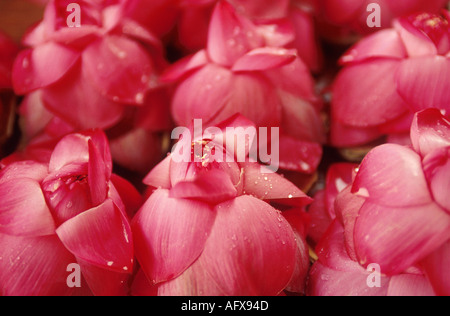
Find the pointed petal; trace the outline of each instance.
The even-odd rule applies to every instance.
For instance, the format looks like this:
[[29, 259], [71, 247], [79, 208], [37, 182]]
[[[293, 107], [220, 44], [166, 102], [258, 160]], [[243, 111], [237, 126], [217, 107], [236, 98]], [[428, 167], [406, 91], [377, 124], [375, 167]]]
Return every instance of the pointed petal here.
[[406, 100], [409, 105], [415, 112], [432, 107], [445, 110], [450, 112], [450, 93], [448, 89], [450, 85], [450, 59], [440, 56], [428, 56], [424, 57], [410, 58], [401, 62], [396, 78], [399, 94]]
[[133, 266], [133, 246], [131, 238], [131, 230], [127, 221], [111, 200], [107, 199], [104, 203], [97, 207], [82, 213], [59, 226], [56, 232], [66, 248], [70, 251], [78, 258], [92, 264], [105, 269], [118, 272], [124, 272], [131, 271]]
[[203, 173], [195, 177], [194, 181], [182, 181], [177, 183], [170, 191], [169, 197], [174, 198], [178, 198], [193, 199], [212, 204], [217, 204], [236, 197], [237, 195], [237, 191], [235, 186], [231, 180], [229, 175], [223, 171], [215, 169]]
[[373, 202], [382, 205], [403, 207], [408, 206], [425, 205], [432, 202], [432, 200], [422, 168], [422, 164], [420, 156], [413, 151], [403, 146], [391, 144], [387, 144], [378, 147], [371, 151], [366, 157], [362, 163], [353, 185], [352, 192]]
[[421, 56], [436, 56], [438, 52], [436, 46], [430, 38], [423, 32], [416, 27], [406, 18], [401, 18], [397, 20], [394, 20], [393, 25], [396, 30], [399, 34], [405, 46], [408, 56], [412, 57]]
[[248, 163], [244, 164], [241, 164], [244, 170], [244, 194], [250, 195], [262, 200], [274, 200], [280, 203], [290, 205], [303, 206], [311, 203], [313, 200], [304, 193], [292, 183], [276, 173], [269, 173], [265, 167], [257, 163]]
[[361, 264], [366, 265], [372, 263], [379, 264], [383, 273], [387, 275], [393, 275], [403, 272], [417, 261], [422, 259], [439, 247], [443, 241], [450, 238], [450, 216], [435, 204], [402, 208], [381, 206], [370, 202], [365, 202], [356, 221], [355, 228], [355, 246]]
[[50, 162], [49, 167], [50, 172], [52, 173], [57, 171], [68, 165], [72, 165], [76, 164], [80, 165], [89, 161], [89, 156], [88, 139], [80, 134], [71, 134], [66, 136], [58, 143], [53, 151]]
[[218, 205], [215, 209], [217, 213], [216, 221], [201, 258], [207, 272], [227, 295], [277, 295], [287, 286], [292, 277], [295, 267], [296, 243], [292, 228], [279, 212], [266, 203], [253, 197], [247, 196], [241, 196], [233, 200]]
[[20, 53], [15, 62], [13, 69], [13, 81], [14, 89], [17, 94], [24, 94], [40, 88], [46, 87], [62, 78], [75, 64], [81, 55], [75, 51], [58, 44], [49, 42], [32, 49], [26, 50]]
[[209, 63], [208, 57], [205, 50], [202, 50], [197, 53], [191, 56], [186, 57], [180, 60], [176, 63], [168, 68], [162, 75], [160, 79], [163, 82], [175, 82], [181, 79], [189, 74], [194, 71]]
[[88, 140], [89, 155], [88, 172], [88, 180], [91, 196], [91, 200], [94, 205], [99, 205], [105, 200], [107, 192], [107, 188], [108, 182], [105, 162], [103, 161], [98, 149], [95, 146], [92, 141], [93, 140]]
[[264, 47], [266, 48], [258, 48], [251, 51], [237, 60], [233, 66], [231, 70], [235, 72], [246, 71], [262, 71], [282, 67], [292, 62], [297, 58], [297, 54], [295, 50], [291, 50], [280, 48]]
[[339, 74], [333, 86], [333, 101], [332, 106], [333, 112], [333, 116], [343, 124], [358, 127], [367, 127], [385, 123], [402, 115], [407, 111], [406, 104], [398, 94], [396, 88], [395, 70], [400, 64], [399, 60], [389, 59], [378, 59], [352, 65], [343, 69]]
[[14, 178], [10, 180], [0, 183], [0, 231], [3, 233], [18, 236], [42, 236], [54, 234], [55, 230], [55, 223], [46, 203], [42, 190], [38, 182], [32, 179], [26, 178]]
[[157, 166], [152, 169], [148, 175], [144, 178], [143, 183], [149, 186], [156, 188], [171, 189], [170, 172], [170, 167], [172, 159], [169, 155], [161, 162]]
[[424, 157], [434, 150], [442, 147], [446, 147], [450, 146], [450, 121], [446, 119], [438, 109], [428, 109], [416, 114], [411, 129], [411, 139], [415, 150], [420, 153]]
[[280, 168], [284, 170], [289, 170], [309, 174], [313, 174], [317, 169], [323, 157], [323, 151], [322, 146], [318, 143], [303, 141], [283, 135], [280, 139], [279, 147], [280, 153]]
[[168, 190], [161, 189], [154, 192], [134, 218], [132, 224], [137, 259], [149, 280], [154, 284], [169, 280], [178, 276], [190, 266], [201, 254], [214, 222], [215, 214], [208, 204], [192, 200], [170, 198]]
[[92, 81], [102, 94], [114, 101], [129, 104], [142, 104], [144, 95], [148, 89], [148, 85], [153, 67], [149, 56], [144, 49], [140, 47], [137, 43], [122, 37], [108, 36], [91, 44], [83, 51], [83, 68], [87, 69], [88, 77]]
[[209, 28], [208, 42], [207, 49], [209, 57], [216, 63], [225, 66], [232, 66], [236, 60], [254, 48], [262, 46], [262, 39], [257, 34], [256, 27], [245, 17], [237, 14], [232, 5], [227, 2], [219, 2], [216, 6], [212, 16]]
[[66, 281], [69, 275], [67, 271], [67, 265], [77, 262], [72, 254], [66, 250], [56, 235], [34, 238], [18, 237], [0, 234], [0, 293], [4, 296], [54, 296], [69, 295], [73, 292], [67, 285]]

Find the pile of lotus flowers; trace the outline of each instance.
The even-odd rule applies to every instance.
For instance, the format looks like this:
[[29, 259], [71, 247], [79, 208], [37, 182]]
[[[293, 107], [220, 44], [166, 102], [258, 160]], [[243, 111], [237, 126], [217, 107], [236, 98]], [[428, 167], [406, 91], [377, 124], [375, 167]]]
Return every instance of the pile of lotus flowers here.
[[43, 13], [41, 21], [29, 28], [19, 43], [0, 33], [0, 296], [94, 295], [111, 296], [450, 296], [450, 46], [449, 1], [395, 0], [352, 1], [324, 0], [50, 0], [38, 1]]

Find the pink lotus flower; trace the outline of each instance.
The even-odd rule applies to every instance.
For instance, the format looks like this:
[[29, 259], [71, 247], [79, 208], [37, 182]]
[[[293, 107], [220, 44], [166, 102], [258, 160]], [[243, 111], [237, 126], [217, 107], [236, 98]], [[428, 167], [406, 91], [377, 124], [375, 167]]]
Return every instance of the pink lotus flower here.
[[[104, 133], [93, 131], [82, 134], [72, 134], [62, 139], [55, 148], [48, 163], [41, 163], [34, 161], [23, 161], [10, 164], [0, 172], [0, 292], [4, 295], [66, 295], [92, 292], [96, 295], [123, 295], [127, 293], [127, 281], [132, 271], [134, 263], [134, 255], [132, 235], [128, 219], [140, 205], [140, 195], [127, 181], [112, 173], [112, 164], [108, 144]], [[69, 265], [75, 263], [80, 266], [84, 282], [81, 289], [70, 288], [67, 283]]]
[[[277, 295], [285, 289], [302, 292], [309, 263], [307, 248], [304, 235], [304, 224], [302, 207], [311, 202], [310, 198], [287, 180], [275, 173], [261, 173], [266, 167], [249, 161], [240, 163], [230, 151], [231, 144], [226, 141], [230, 137], [225, 128], [236, 127], [255, 127], [252, 123], [240, 116], [235, 116], [217, 127], [221, 131], [207, 138], [193, 138], [191, 162], [180, 162], [174, 157], [176, 150], [148, 174], [144, 182], [152, 188], [148, 199], [133, 219], [132, 226], [137, 259], [142, 269], [134, 281], [133, 294], [139, 295]], [[282, 213], [269, 204], [270, 201], [277, 202], [279, 207], [283, 207]], [[215, 159], [223, 154], [227, 159], [222, 161]], [[189, 140], [188, 133], [178, 143]]]
[[161, 54], [160, 42], [151, 32], [137, 23], [129, 14], [134, 11], [129, 7], [136, 1], [110, 1], [100, 4], [96, 1], [86, 0], [77, 3], [78, 7], [69, 7], [72, 2], [64, 0], [52, 0], [46, 7], [43, 21], [24, 36], [24, 44], [31, 47], [21, 52], [16, 60], [13, 72], [13, 82], [16, 93], [22, 95], [36, 91], [40, 91], [46, 109], [61, 119], [72, 125], [78, 130], [93, 128], [109, 128], [119, 123], [123, 118], [128, 106], [142, 106], [146, 101], [146, 94], [155, 83], [156, 76], [164, 64]]
[[[336, 42], [338, 36], [343, 39], [347, 38], [356, 34], [365, 35], [370, 34], [381, 29], [391, 28], [393, 19], [419, 12], [426, 12], [438, 14], [441, 9], [445, 8], [448, 2], [447, 0], [424, 1], [420, 0], [405, 0], [401, 1], [395, 0], [371, 0], [353, 1], [327, 0], [315, 0], [317, 12], [319, 19], [323, 25], [320, 28], [323, 34]], [[379, 6], [380, 27], [370, 27], [367, 22], [373, 12], [373, 3]]]
[[339, 147], [356, 146], [368, 143], [384, 135], [388, 135], [393, 139], [407, 135], [414, 113], [429, 108], [437, 108], [450, 113], [450, 92], [447, 88], [450, 84], [450, 30], [448, 17], [425, 13], [395, 20], [393, 28], [380, 31], [360, 41], [341, 58], [341, 62], [344, 67], [338, 75], [333, 86], [331, 143]]
[[320, 160], [322, 151], [320, 143], [324, 140], [324, 130], [320, 115], [321, 103], [314, 92], [314, 81], [308, 69], [294, 50], [265, 46], [270, 34], [260, 33], [258, 28], [247, 18], [238, 14], [230, 4], [224, 1], [217, 4], [210, 24], [208, 44], [206, 49], [177, 63], [167, 71], [163, 77], [166, 82], [178, 82], [172, 103], [172, 115], [177, 125], [188, 127], [193, 119], [202, 119], [204, 125], [213, 126], [233, 115], [238, 113], [250, 119], [258, 126], [267, 127], [282, 126], [280, 143], [281, 161], [280, 167], [284, 169], [314, 173]]
[[[297, 49], [298, 54], [309, 68], [314, 71], [319, 71], [322, 66], [322, 53], [319, 47], [313, 19], [305, 5], [301, 5], [297, 3], [299, 1], [284, 0], [274, 1], [271, 0], [261, 1], [227, 0], [236, 10], [239, 14], [253, 21], [260, 30], [259, 31], [267, 34], [269, 42], [273, 45], [286, 48], [293, 48]], [[185, 0], [181, 2], [181, 15], [178, 24], [178, 30], [180, 45], [190, 51], [197, 51], [203, 49], [207, 46], [208, 33], [212, 15], [216, 4], [223, 0]]]
[[[411, 130], [412, 148], [393, 144], [386, 144], [372, 150], [363, 161], [351, 186], [347, 187], [337, 198], [335, 206], [340, 228], [333, 228], [319, 250], [323, 257], [333, 259], [320, 261], [311, 273], [312, 279], [311, 292], [317, 294], [335, 293], [338, 289], [332, 288], [333, 280], [327, 286], [321, 279], [341, 280], [346, 286], [345, 291], [362, 294], [361, 290], [368, 290], [362, 283], [346, 282], [352, 279], [357, 280], [353, 274], [358, 274], [360, 279], [367, 275], [365, 268], [373, 263], [378, 264], [387, 284], [378, 289], [377, 294], [409, 295], [409, 290], [421, 295], [435, 294], [442, 295], [450, 295], [450, 280], [447, 276], [449, 258], [450, 232], [450, 207], [447, 196], [450, 185], [450, 159], [450, 122], [438, 110], [430, 109], [418, 113], [415, 117]], [[336, 250], [324, 249], [331, 246]]]

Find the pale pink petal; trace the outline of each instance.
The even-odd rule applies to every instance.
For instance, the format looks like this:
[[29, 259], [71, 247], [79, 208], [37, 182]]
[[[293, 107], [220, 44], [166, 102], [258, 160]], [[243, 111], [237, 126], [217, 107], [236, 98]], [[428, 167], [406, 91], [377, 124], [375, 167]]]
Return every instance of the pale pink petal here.
[[450, 201], [448, 197], [448, 192], [450, 192], [450, 147], [445, 147], [447, 148], [438, 149], [433, 152], [427, 156], [425, 158], [423, 161], [424, 171], [428, 181], [434, 200], [450, 214]]
[[450, 121], [446, 119], [438, 109], [429, 109], [424, 111], [423, 111], [416, 114], [411, 128], [411, 139], [415, 150], [421, 154], [424, 157], [435, 149], [450, 146]]
[[173, 186], [169, 195], [172, 198], [177, 198], [192, 199], [201, 201], [212, 204], [217, 204], [236, 197], [237, 195], [237, 191], [235, 186], [232, 182], [229, 175], [225, 172], [217, 169], [212, 169], [212, 170], [204, 172], [196, 176], [193, 181], [182, 181]]
[[131, 271], [133, 266], [133, 244], [131, 230], [127, 220], [111, 200], [107, 199], [104, 203], [97, 207], [86, 211], [60, 225], [56, 232], [66, 248], [78, 258], [87, 262], [111, 271], [122, 272], [126, 273]]
[[405, 48], [397, 31], [393, 29], [388, 29], [386, 30], [382, 30], [371, 35], [363, 39], [350, 49], [345, 55], [341, 57], [340, 62], [344, 64], [356, 62], [361, 62], [371, 58], [384, 57], [397, 58], [402, 59], [407, 57]]
[[332, 104], [333, 116], [343, 124], [358, 127], [367, 127], [385, 123], [402, 115], [407, 111], [406, 104], [398, 94], [396, 88], [395, 69], [401, 65], [399, 60], [392, 59], [377, 59], [348, 66], [341, 71], [337, 77], [333, 85], [333, 99]]
[[415, 112], [429, 108], [436, 108], [450, 111], [450, 92], [448, 88], [450, 85], [450, 59], [440, 56], [426, 56], [424, 57], [418, 57], [405, 60], [400, 64], [398, 72], [396, 76], [396, 80], [398, 92]]
[[150, 173], [144, 178], [143, 183], [149, 186], [156, 188], [160, 188], [169, 189], [171, 188], [170, 173], [170, 167], [172, 159], [170, 156], [168, 156], [150, 171]]
[[374, 263], [379, 264], [383, 273], [387, 275], [393, 275], [403, 272], [417, 261], [422, 259], [441, 246], [444, 241], [450, 238], [450, 216], [434, 203], [426, 205], [409, 207], [388, 207], [375, 204], [366, 201], [356, 221], [355, 228], [355, 244], [360, 263], [365, 266]]
[[450, 276], [448, 273], [448, 268], [450, 265], [450, 241], [447, 241], [443, 246], [428, 256], [422, 263], [424, 267], [426, 273], [437, 295], [444, 296], [450, 296]]
[[131, 104], [142, 104], [145, 92], [148, 90], [148, 85], [153, 66], [148, 53], [139, 44], [128, 39], [114, 36], [108, 36], [91, 44], [83, 53], [83, 66], [87, 71], [88, 77], [95, 85], [100, 92], [115, 102], [119, 102]]
[[226, 295], [238, 296], [245, 295], [277, 295], [288, 285], [294, 273], [296, 253], [296, 244], [292, 228], [279, 212], [266, 203], [253, 197], [247, 196], [241, 196], [235, 199], [216, 206], [217, 215], [213, 230], [206, 243], [201, 259], [207, 272], [216, 282]]
[[[18, 236], [41, 236], [50, 235], [55, 233], [55, 223], [48, 207], [41, 188], [37, 181], [29, 178], [12, 178], [0, 183], [0, 231], [3, 233]], [[1, 173], [4, 176], [8, 176], [8, 174]]]
[[16, 179], [23, 178], [34, 180], [39, 183], [47, 177], [48, 173], [48, 167], [44, 164], [39, 163], [35, 161], [19, 161], [9, 165], [2, 169], [0, 173], [0, 184]]
[[403, 207], [421, 205], [426, 205], [432, 201], [426, 180], [422, 168], [422, 164], [420, 156], [410, 149], [399, 145], [391, 144], [386, 144], [373, 149], [366, 157], [362, 163], [353, 185], [352, 192], [373, 202], [381, 205]]
[[241, 164], [243, 168], [244, 186], [243, 193], [264, 200], [274, 200], [284, 204], [290, 205], [303, 206], [311, 203], [313, 200], [292, 183], [283, 177], [276, 173], [269, 173], [265, 167], [257, 163], [248, 163], [244, 164]]
[[237, 60], [231, 69], [236, 72], [247, 71], [260, 71], [269, 70], [274, 68], [278, 68], [286, 65], [292, 62], [297, 58], [297, 54], [295, 50], [291, 50], [280, 48], [264, 47], [266, 48], [258, 48], [251, 51]]
[[262, 46], [262, 39], [257, 35], [255, 26], [245, 17], [237, 14], [231, 4], [227, 2], [218, 2], [212, 16], [209, 30], [207, 51], [209, 56], [214, 62], [223, 66], [230, 66], [234, 64], [236, 60], [251, 50], [258, 47]]
[[404, 296], [410, 297], [415, 296], [420, 297], [435, 296], [433, 289], [428, 279], [424, 275], [404, 274], [396, 275], [392, 277], [389, 283], [389, 287], [388, 291], [387, 296]]
[[169, 280], [178, 276], [190, 266], [202, 253], [207, 239], [210, 234], [216, 216], [208, 204], [192, 200], [170, 198], [168, 190], [161, 189], [154, 192], [134, 218], [132, 224], [137, 259], [149, 280], [154, 284]]
[[59, 170], [68, 165], [73, 164], [81, 164], [89, 162], [89, 155], [88, 138], [80, 134], [70, 134], [62, 139], [56, 146], [53, 151], [49, 166], [50, 172], [54, 172]]
[[67, 279], [71, 273], [67, 271], [68, 264], [76, 263], [76, 260], [70, 252], [66, 250], [56, 235], [36, 238], [18, 237], [0, 234], [0, 293], [4, 296], [52, 296], [71, 295], [74, 289], [67, 287]]
[[24, 94], [40, 88], [45, 87], [60, 80], [76, 63], [80, 57], [80, 53], [74, 50], [68, 48], [61, 45], [50, 42], [32, 49], [26, 50], [20, 53], [15, 62], [13, 70], [13, 81], [14, 89], [17, 94]]

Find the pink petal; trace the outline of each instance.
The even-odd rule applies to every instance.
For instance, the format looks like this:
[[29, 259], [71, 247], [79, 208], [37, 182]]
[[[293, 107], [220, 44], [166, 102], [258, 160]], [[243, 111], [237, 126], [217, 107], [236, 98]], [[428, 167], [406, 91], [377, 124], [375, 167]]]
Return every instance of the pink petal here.
[[169, 190], [160, 189], [154, 192], [134, 218], [132, 224], [134, 239], [136, 247], [136, 255], [141, 266], [149, 280], [154, 284], [169, 280], [178, 276], [190, 266], [202, 253], [215, 219], [215, 214], [207, 204], [193, 200], [169, 198]]
[[125, 273], [131, 272], [133, 265], [133, 247], [131, 231], [127, 220], [109, 198], [104, 203], [97, 207], [84, 212], [62, 224], [56, 231], [59, 237], [67, 249], [80, 259], [108, 270]]
[[0, 293], [4, 296], [53, 296], [68, 295], [72, 294], [73, 290], [67, 286], [67, 279], [70, 273], [66, 271], [69, 264], [77, 262], [71, 253], [67, 251], [59, 240], [56, 235], [44, 237], [29, 238], [25, 237], [18, 237], [0, 234]]
[[171, 189], [170, 172], [170, 167], [172, 159], [169, 155], [155, 167], [151, 170], [149, 174], [144, 178], [143, 183], [149, 186], [156, 188]]
[[50, 172], [54, 172], [59, 170], [68, 165], [73, 164], [81, 164], [89, 162], [89, 154], [88, 139], [80, 134], [70, 134], [62, 139], [56, 146], [53, 151], [49, 166]]
[[400, 275], [396, 275], [391, 278], [387, 295], [390, 296], [409, 296], [407, 297], [415, 296], [420, 297], [435, 296], [433, 289], [430, 283], [427, 278], [423, 275], [405, 274]]
[[245, 71], [262, 71], [281, 67], [286, 65], [292, 62], [297, 58], [297, 54], [295, 50], [291, 50], [280, 48], [264, 47], [266, 48], [258, 48], [251, 51], [237, 60], [231, 69], [236, 72]]
[[316, 143], [298, 140], [294, 138], [283, 135], [280, 139], [279, 147], [280, 153], [280, 168], [284, 170], [289, 170], [309, 174], [313, 174], [317, 169], [321, 161], [323, 153], [322, 146], [318, 143]]
[[437, 295], [444, 296], [450, 296], [450, 276], [448, 273], [448, 268], [450, 264], [450, 241], [447, 241], [443, 246], [436, 251], [431, 254], [422, 262], [427, 275]]
[[47, 206], [44, 196], [39, 183], [32, 179], [26, 178], [14, 178], [0, 183], [0, 227], [1, 233], [9, 234], [17, 236], [42, 236], [54, 234], [55, 230], [55, 224], [50, 211]]
[[308, 228], [308, 238], [312, 241], [314, 245], [318, 243], [329, 227], [331, 223], [334, 219], [330, 218], [329, 213], [325, 205], [325, 191], [321, 190], [316, 193], [313, 197], [313, 203], [309, 206], [308, 211], [309, 216], [310, 214], [310, 224]]
[[396, 79], [399, 94], [408, 102], [410, 106], [415, 112], [432, 107], [445, 110], [450, 111], [450, 93], [447, 88], [450, 86], [450, 60], [442, 56], [426, 56], [407, 59], [401, 63], [397, 74]]
[[47, 177], [48, 173], [48, 167], [44, 164], [39, 163], [34, 161], [20, 161], [7, 166], [1, 170], [0, 175], [0, 184], [7, 182], [11, 180], [21, 178], [25, 178], [34, 180], [39, 183]]
[[430, 154], [423, 160], [424, 170], [433, 196], [436, 202], [442, 207], [450, 214], [450, 202], [448, 196], [448, 192], [450, 192], [450, 146], [445, 148], [439, 149]]
[[239, 12], [255, 20], [270, 20], [279, 19], [286, 16], [289, 9], [290, 4], [289, 0], [279, 0], [275, 2], [271, 0], [260, 0], [259, 2], [255, 2], [238, 0], [231, 0], [230, 2], [237, 8], [239, 8]]
[[425, 56], [434, 56], [438, 54], [436, 46], [430, 38], [426, 34], [418, 28], [412, 25], [411, 21], [408, 20], [408, 18], [400, 18], [392, 23], [402, 39], [405, 46], [407, 52], [410, 57]]
[[411, 128], [411, 139], [415, 150], [420, 153], [424, 157], [434, 150], [438, 148], [450, 146], [450, 121], [447, 120], [438, 109], [429, 109], [424, 111], [423, 111], [416, 114]]
[[98, 149], [95, 146], [91, 140], [88, 141], [89, 152], [88, 175], [88, 180], [91, 196], [92, 203], [95, 205], [99, 205], [105, 200], [107, 192], [107, 187], [109, 179], [107, 179], [108, 174], [107, 173], [105, 163], [102, 159]]
[[160, 79], [163, 82], [174, 82], [179, 80], [186, 76], [192, 72], [204, 66], [209, 63], [208, 57], [205, 50], [202, 50], [197, 53], [193, 55], [184, 58], [180, 60], [176, 63], [168, 68], [162, 75]]
[[325, 0], [324, 4], [322, 5], [325, 10], [326, 18], [331, 22], [338, 25], [353, 20], [358, 14], [361, 10], [364, 5], [364, 2], [357, 2], [350, 0]]
[[119, 102], [133, 104], [142, 104], [144, 95], [148, 89], [148, 85], [153, 66], [148, 54], [139, 44], [128, 39], [114, 36], [108, 36], [91, 44], [83, 53], [83, 68], [87, 69], [88, 77], [101, 93], [115, 102]]
[[371, 151], [363, 161], [353, 185], [352, 192], [373, 202], [382, 205], [394, 207], [402, 207], [422, 205], [426, 205], [432, 201], [426, 180], [422, 168], [422, 164], [420, 156], [413, 151], [405, 147], [392, 144], [387, 144], [378, 147]]
[[442, 245], [443, 241], [450, 238], [450, 216], [435, 204], [409, 207], [388, 207], [366, 202], [362, 208], [355, 224], [355, 246], [361, 264], [366, 265], [373, 263], [379, 264], [383, 273], [389, 275], [393, 275], [403, 272], [417, 261], [422, 259]]
[[341, 192], [345, 189], [352, 183], [353, 178], [353, 173], [358, 166], [357, 164], [349, 163], [335, 163], [329, 167], [326, 178], [326, 207], [332, 219], [336, 216], [334, 208], [335, 201], [337, 196]]
[[208, 44], [207, 48], [209, 57], [216, 63], [225, 66], [231, 66], [242, 56], [251, 50], [258, 47], [262, 46], [262, 39], [257, 36], [256, 31], [256, 27], [248, 20], [243, 16], [237, 14], [232, 6], [227, 2], [218, 2], [212, 16], [209, 29]]
[[201, 201], [212, 204], [216, 204], [237, 197], [237, 191], [228, 174], [222, 171], [215, 169], [199, 174], [193, 181], [178, 182], [170, 191], [169, 197], [176, 198], [192, 199]]
[[80, 57], [79, 53], [61, 45], [50, 42], [32, 49], [26, 50], [20, 53], [15, 62], [13, 70], [13, 79], [14, 89], [17, 94], [24, 94], [40, 88], [46, 87], [59, 80], [73, 67]]
[[345, 125], [340, 122], [336, 119], [332, 118], [331, 124], [330, 139], [331, 144], [335, 147], [340, 147], [338, 148], [347, 147], [355, 147], [364, 145], [369, 143], [381, 137], [381, 134], [378, 127], [370, 127], [362, 128], [349, 125]]
[[73, 125], [80, 130], [95, 128], [108, 128], [117, 123], [122, 117], [124, 110], [123, 105], [109, 100], [100, 94], [87, 78], [84, 70], [76, 66], [63, 80], [43, 90], [43, 99], [46, 106], [51, 112], [57, 115]]
[[[114, 188], [118, 195], [118, 199], [122, 202], [125, 209], [124, 213], [128, 214], [129, 218], [132, 218], [138, 210], [143, 204], [143, 200], [141, 195], [139, 191], [127, 180], [117, 175], [113, 174], [110, 179], [114, 187]], [[116, 198], [111, 197], [111, 188], [109, 192], [109, 196], [113, 201], [118, 207], [120, 203], [116, 201]]]
[[396, 89], [395, 70], [400, 64], [399, 60], [389, 59], [377, 59], [345, 67], [339, 74], [334, 83], [333, 90], [333, 101], [332, 106], [333, 112], [333, 116], [343, 124], [358, 127], [367, 127], [385, 123], [400, 116], [406, 112], [407, 108], [405, 103], [398, 94]]
[[276, 173], [265, 172], [265, 167], [257, 163], [247, 163], [242, 165], [244, 173], [243, 175], [244, 179], [244, 194], [250, 195], [262, 200], [274, 200], [284, 204], [290, 205], [303, 206], [311, 203], [313, 200], [304, 193], [292, 183]]
[[216, 282], [226, 295], [277, 295], [287, 286], [294, 273], [297, 247], [292, 229], [280, 213], [265, 202], [249, 196], [242, 196], [216, 206], [217, 215], [214, 227], [209, 237], [202, 255], [201, 259], [207, 272]]
[[397, 58], [402, 59], [407, 57], [405, 48], [397, 31], [393, 29], [389, 29], [385, 30], [382, 30], [371, 35], [363, 39], [350, 49], [339, 61], [343, 64], [361, 62], [371, 58], [384, 57]]

